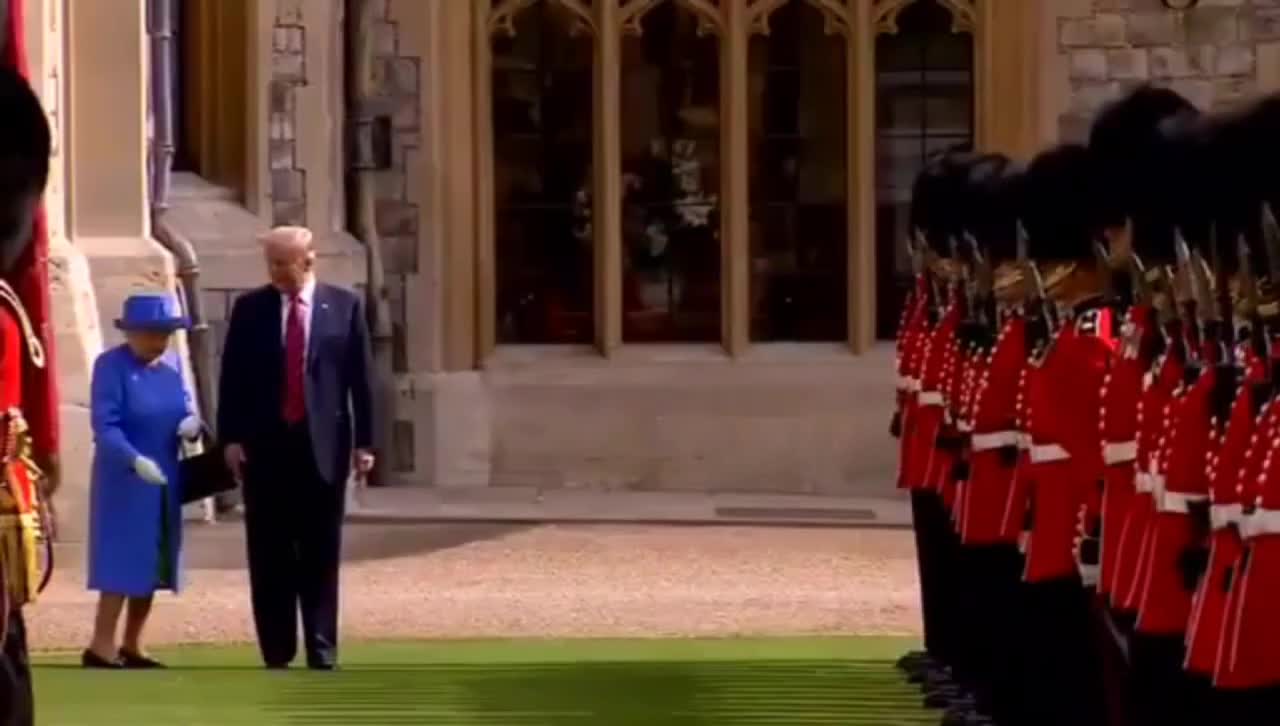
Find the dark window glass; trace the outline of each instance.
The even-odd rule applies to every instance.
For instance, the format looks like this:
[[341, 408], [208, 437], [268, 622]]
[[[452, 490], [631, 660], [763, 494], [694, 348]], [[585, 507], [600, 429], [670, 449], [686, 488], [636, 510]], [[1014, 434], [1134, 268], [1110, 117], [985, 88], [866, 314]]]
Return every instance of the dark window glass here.
[[877, 107], [876, 189], [877, 201], [877, 335], [883, 339], [893, 336], [902, 299], [910, 283], [910, 263], [902, 243], [908, 234], [911, 185], [929, 154], [950, 147], [972, 148], [973, 140], [973, 36], [952, 32], [952, 13], [935, 0], [918, 0], [900, 12], [897, 33], [878, 36], [876, 49]]
[[593, 235], [591, 221], [592, 101], [592, 39], [587, 33], [573, 32], [576, 18], [550, 0], [539, 0], [516, 17], [514, 37], [499, 35], [493, 39], [493, 94], [495, 229], [497, 339], [501, 343], [589, 343], [593, 338]]
[[621, 77], [623, 185], [623, 338], [629, 342], [671, 342], [718, 341], [720, 337], [720, 301], [719, 182], [720, 173], [719, 68], [718, 40], [711, 34], [698, 33], [698, 18], [669, 0], [644, 15], [642, 36], [623, 39]]
[[840, 35], [825, 33], [822, 15], [808, 3], [797, 0], [782, 6], [769, 17], [770, 35], [752, 38], [749, 63], [750, 164], [751, 336], [754, 341], [835, 341], [847, 338], [847, 134], [845, 41]]

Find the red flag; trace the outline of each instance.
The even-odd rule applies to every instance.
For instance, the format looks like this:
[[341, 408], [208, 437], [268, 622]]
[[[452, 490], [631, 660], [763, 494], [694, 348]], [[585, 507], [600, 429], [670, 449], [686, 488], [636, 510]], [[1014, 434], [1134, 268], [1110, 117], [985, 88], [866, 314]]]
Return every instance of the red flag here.
[[[49, 240], [46, 215], [43, 206], [37, 214], [33, 229], [33, 241], [10, 274], [10, 281], [18, 294], [45, 348], [46, 358], [44, 368], [37, 368], [28, 362], [23, 371], [23, 412], [31, 429], [34, 452], [39, 463], [48, 463], [57, 457], [59, 435], [57, 378], [51, 326], [51, 312], [48, 271]], [[11, 0], [6, 4], [8, 11], [3, 62], [30, 82], [31, 78], [26, 56], [23, 0]]]

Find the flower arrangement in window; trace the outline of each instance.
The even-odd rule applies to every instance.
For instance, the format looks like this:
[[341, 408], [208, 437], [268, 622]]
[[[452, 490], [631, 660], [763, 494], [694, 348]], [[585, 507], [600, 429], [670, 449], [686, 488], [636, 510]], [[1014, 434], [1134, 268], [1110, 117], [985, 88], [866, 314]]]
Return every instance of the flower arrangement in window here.
[[634, 276], [643, 310], [668, 312], [679, 306], [685, 287], [685, 261], [701, 248], [714, 246], [718, 233], [718, 195], [705, 191], [704, 163], [699, 157], [698, 141], [686, 138], [671, 139], [657, 138], [650, 142], [647, 157], [635, 163], [635, 170], [624, 177], [624, 238], [628, 243], [627, 260]]

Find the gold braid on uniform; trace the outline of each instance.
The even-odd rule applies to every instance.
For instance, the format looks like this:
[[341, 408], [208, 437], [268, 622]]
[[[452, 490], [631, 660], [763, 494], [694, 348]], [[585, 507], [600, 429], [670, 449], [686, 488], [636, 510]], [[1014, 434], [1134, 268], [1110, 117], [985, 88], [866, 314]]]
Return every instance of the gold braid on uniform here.
[[[44, 504], [40, 495], [40, 480], [43, 474], [34, 462], [30, 430], [21, 410], [15, 407], [0, 412], [0, 615], [7, 621], [7, 612], [12, 608], [19, 608], [35, 599], [44, 581], [39, 565], [38, 548], [43, 539], [46, 551], [46, 571], [52, 565], [51, 540], [43, 530], [41, 512]], [[45, 350], [19, 297], [9, 284], [0, 279], [0, 300], [7, 304], [15, 314], [24, 339], [28, 359], [35, 367], [43, 369], [46, 364]], [[30, 484], [31, 500], [24, 502], [20, 492], [23, 470]]]
[[46, 355], [44, 347], [18, 295], [6, 281], [0, 279], [0, 299], [9, 304], [16, 316], [29, 353], [30, 361], [37, 369], [44, 369], [46, 362]]

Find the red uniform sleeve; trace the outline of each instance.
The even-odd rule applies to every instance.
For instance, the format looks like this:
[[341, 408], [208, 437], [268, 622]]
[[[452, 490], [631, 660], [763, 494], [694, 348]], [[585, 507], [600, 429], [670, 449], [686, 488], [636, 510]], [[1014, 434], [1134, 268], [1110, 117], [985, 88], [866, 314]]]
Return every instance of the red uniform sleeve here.
[[1099, 422], [1104, 382], [1115, 352], [1115, 342], [1106, 323], [1093, 333], [1077, 337], [1076, 353], [1071, 360], [1069, 389], [1070, 395], [1062, 397], [1069, 407], [1070, 423], [1064, 430], [1064, 444], [1075, 463], [1082, 489], [1081, 495], [1086, 533], [1096, 531], [1101, 516], [1103, 480], [1105, 472], [1102, 432]]
[[34, 452], [38, 461], [44, 463], [57, 456], [59, 446], [58, 393], [54, 341], [51, 329], [50, 301], [48, 278], [48, 240], [45, 214], [41, 209], [34, 228], [35, 239], [28, 251], [15, 282], [15, 289], [24, 305], [37, 335], [44, 349], [45, 358], [43, 367], [30, 366], [30, 355], [23, 356], [27, 363], [23, 373], [22, 409], [30, 427]]

